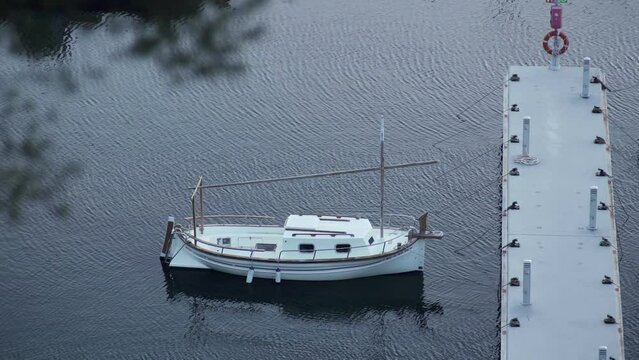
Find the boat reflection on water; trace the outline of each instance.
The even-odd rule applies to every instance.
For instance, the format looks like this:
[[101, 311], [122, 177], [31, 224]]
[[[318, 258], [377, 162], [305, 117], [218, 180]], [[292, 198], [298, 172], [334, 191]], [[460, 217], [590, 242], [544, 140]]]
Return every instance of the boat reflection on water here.
[[443, 307], [437, 302], [428, 302], [423, 299], [423, 277], [421, 273], [412, 273], [364, 278], [351, 280], [324, 282], [305, 282], [285, 281], [277, 285], [273, 280], [255, 279], [252, 284], [246, 284], [235, 276], [212, 271], [173, 269], [165, 269], [166, 288], [169, 300], [176, 301], [186, 298], [194, 300], [200, 308], [207, 299], [212, 307], [217, 303], [233, 303], [271, 305], [278, 306], [284, 314], [309, 318], [325, 319], [373, 310], [411, 312], [421, 327], [426, 327], [426, 320], [430, 314], [443, 314]]

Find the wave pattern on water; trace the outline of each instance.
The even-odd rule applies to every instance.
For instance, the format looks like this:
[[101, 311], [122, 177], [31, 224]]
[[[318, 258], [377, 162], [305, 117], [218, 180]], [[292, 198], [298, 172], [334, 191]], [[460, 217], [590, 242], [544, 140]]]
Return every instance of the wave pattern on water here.
[[[498, 357], [500, 205], [501, 85], [509, 64], [541, 65], [548, 60], [540, 45], [547, 28], [547, 6], [540, 2], [492, 0], [455, 4], [439, 1], [374, 2], [362, 1], [272, 1], [255, 19], [265, 22], [267, 34], [241, 55], [249, 66], [244, 76], [176, 84], [153, 65], [112, 56], [128, 37], [118, 39], [104, 29], [91, 32], [74, 30], [66, 63], [81, 70], [92, 63], [109, 66], [105, 80], [83, 82], [78, 92], [69, 96], [46, 90], [43, 100], [57, 105], [60, 121], [48, 128], [62, 157], [83, 162], [85, 175], [71, 189], [72, 218], [64, 222], [35, 210], [22, 223], [4, 230], [4, 249], [0, 256], [1, 284], [0, 313], [7, 314], [0, 329], [0, 356], [4, 358], [249, 358], [369, 358], [486, 359]], [[432, 226], [448, 232], [444, 241], [429, 243], [425, 277], [416, 281], [392, 277], [381, 282], [321, 286], [261, 283], [246, 286], [241, 278], [204, 273], [164, 274], [157, 259], [166, 216], [187, 214], [188, 187], [202, 174], [207, 184], [377, 165], [378, 159], [378, 126], [381, 115], [386, 119], [387, 163], [440, 159], [439, 165], [387, 173], [387, 206], [388, 211], [416, 215], [429, 210]], [[622, 245], [621, 267], [627, 359], [639, 357], [638, 245], [631, 239], [637, 234], [639, 125], [633, 119], [639, 110], [634, 89], [609, 94], [618, 230]], [[377, 173], [207, 192], [208, 212], [272, 214], [281, 220], [289, 213], [377, 213]], [[564, 64], [578, 64], [585, 54], [603, 69], [612, 90], [639, 84], [637, 1], [618, 1], [613, 4], [590, 0], [566, 5], [565, 24], [572, 43]], [[59, 65], [55, 62], [28, 63], [3, 58], [2, 79]], [[40, 97], [41, 87], [21, 87]]]

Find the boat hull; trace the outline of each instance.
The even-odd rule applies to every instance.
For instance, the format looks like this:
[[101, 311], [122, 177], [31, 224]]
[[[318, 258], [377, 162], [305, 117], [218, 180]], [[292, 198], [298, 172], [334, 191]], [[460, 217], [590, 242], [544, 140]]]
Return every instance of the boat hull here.
[[275, 279], [279, 276], [282, 281], [288, 280], [301, 281], [328, 281], [343, 280], [410, 272], [423, 271], [425, 250], [424, 240], [417, 240], [406, 245], [403, 249], [379, 256], [365, 258], [343, 259], [336, 261], [314, 261], [284, 262], [253, 260], [222, 256], [204, 252], [190, 246], [183, 246], [169, 262], [169, 266], [175, 268], [190, 268], [209, 269], [238, 276], [268, 279]]

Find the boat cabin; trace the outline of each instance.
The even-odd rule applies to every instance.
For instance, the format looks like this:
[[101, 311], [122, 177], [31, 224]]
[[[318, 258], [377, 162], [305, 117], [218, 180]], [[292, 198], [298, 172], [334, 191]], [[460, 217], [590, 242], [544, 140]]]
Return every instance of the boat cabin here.
[[320, 254], [320, 252], [333, 252], [330, 257], [334, 256], [335, 252], [342, 253], [349, 253], [352, 248], [358, 248], [358, 254], [367, 246], [374, 242], [373, 229], [368, 219], [338, 216], [298, 215], [290, 215], [285, 224], [282, 246], [282, 250], [289, 252], [295, 251], [312, 253], [318, 250], [317, 257], [326, 257], [330, 254]]

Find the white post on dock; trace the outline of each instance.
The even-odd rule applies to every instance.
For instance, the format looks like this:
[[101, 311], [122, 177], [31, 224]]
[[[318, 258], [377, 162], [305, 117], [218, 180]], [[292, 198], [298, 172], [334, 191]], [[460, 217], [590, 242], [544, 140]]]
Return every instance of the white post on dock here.
[[599, 349], [599, 360], [607, 360], [607, 347], [605, 346], [600, 346]]
[[523, 136], [522, 153], [522, 157], [528, 157], [529, 155], [530, 130], [530, 123], [531, 117], [527, 116], [523, 118]]
[[524, 260], [523, 265], [523, 305], [531, 305], [531, 268], [532, 260]]
[[592, 230], [596, 230], [597, 210], [597, 199], [598, 187], [596, 186], [591, 186], [590, 189], [590, 200], [589, 223], [589, 230], [594, 231]]
[[590, 80], [590, 64], [591, 60], [588, 56], [583, 59], [583, 71], [582, 90], [581, 97], [584, 98], [588, 98], [589, 96]]

